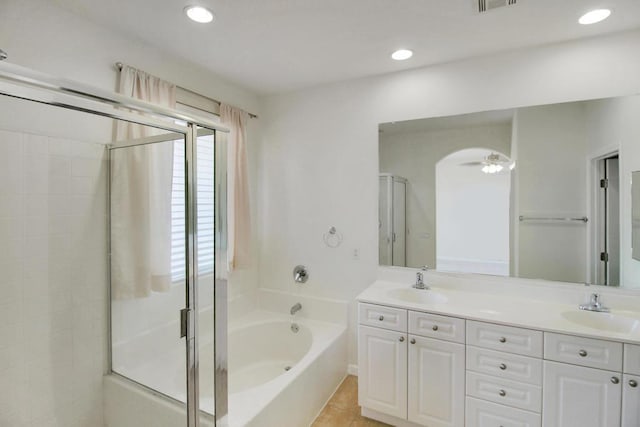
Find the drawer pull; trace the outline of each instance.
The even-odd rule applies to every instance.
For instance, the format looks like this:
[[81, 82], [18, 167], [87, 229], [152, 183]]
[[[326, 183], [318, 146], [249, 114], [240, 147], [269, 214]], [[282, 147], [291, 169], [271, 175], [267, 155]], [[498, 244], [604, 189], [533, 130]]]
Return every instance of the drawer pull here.
[[379, 316], [379, 321], [383, 321], [384, 320], [384, 316], [382, 315]]
[[405, 339], [402, 335], [399, 339], [400, 342], [404, 342]]
[[410, 341], [411, 344], [415, 344], [416, 342], [416, 340], [412, 338]]
[[500, 390], [499, 393], [499, 395], [503, 397], [506, 396], [506, 391], [504, 390]]
[[586, 357], [588, 353], [587, 352], [586, 350], [580, 350], [579, 352], [579, 356], [584, 357]]
[[611, 377], [611, 381], [613, 384], [617, 384], [619, 383], [619, 379], [618, 378], [614, 376], [615, 377]]
[[506, 364], [503, 363], [499, 365], [499, 368], [502, 370], [506, 370], [507, 368]]
[[438, 330], [438, 326], [437, 325], [433, 325], [432, 329], [433, 331], [437, 331]]
[[499, 342], [504, 343], [507, 341], [506, 338], [507, 337], [501, 337], [499, 340]]
[[630, 380], [628, 384], [629, 384], [630, 387], [635, 388], [636, 388], [638, 384], [636, 380]]

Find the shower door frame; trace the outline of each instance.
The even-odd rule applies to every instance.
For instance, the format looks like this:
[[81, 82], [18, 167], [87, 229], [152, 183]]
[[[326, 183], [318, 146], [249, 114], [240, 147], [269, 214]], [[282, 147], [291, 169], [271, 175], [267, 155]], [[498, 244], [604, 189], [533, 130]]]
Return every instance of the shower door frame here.
[[[182, 135], [185, 141], [186, 184], [185, 209], [187, 274], [186, 275], [185, 316], [181, 316], [181, 321], [185, 319], [185, 340], [187, 385], [187, 427], [199, 427], [200, 422], [197, 317], [198, 310], [197, 291], [197, 232], [196, 163], [198, 127], [214, 132], [214, 147], [217, 143], [216, 132], [228, 133], [229, 129], [210, 120], [128, 97], [88, 85], [52, 76], [6, 62], [0, 62], [0, 95], [77, 111], [162, 129]], [[216, 284], [214, 271], [214, 293], [215, 315], [214, 325], [215, 389], [215, 426], [220, 427], [227, 414], [227, 352], [226, 345], [227, 323], [227, 301], [218, 301], [217, 294], [226, 295], [226, 283]], [[111, 361], [111, 298], [109, 285], [108, 330], [108, 372], [113, 375]], [[110, 254], [110, 231], [107, 250]], [[176, 121], [186, 122], [187, 126], [179, 125]], [[135, 382], [120, 375], [129, 382]]]

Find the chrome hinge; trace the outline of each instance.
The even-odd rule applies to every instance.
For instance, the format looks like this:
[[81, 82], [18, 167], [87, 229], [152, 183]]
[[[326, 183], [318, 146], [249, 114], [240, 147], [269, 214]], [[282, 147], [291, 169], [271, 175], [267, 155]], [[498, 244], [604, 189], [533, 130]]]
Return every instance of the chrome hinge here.
[[185, 308], [180, 310], [180, 338], [184, 338], [187, 337], [188, 339], [192, 338], [196, 335], [193, 330], [193, 310], [187, 309], [189, 308]]
[[609, 180], [607, 179], [601, 179], [600, 182], [600, 187], [606, 189], [608, 188], [609, 184]]
[[610, 261], [609, 260], [609, 254], [605, 252], [601, 252], [600, 255], [600, 260], [606, 262]]

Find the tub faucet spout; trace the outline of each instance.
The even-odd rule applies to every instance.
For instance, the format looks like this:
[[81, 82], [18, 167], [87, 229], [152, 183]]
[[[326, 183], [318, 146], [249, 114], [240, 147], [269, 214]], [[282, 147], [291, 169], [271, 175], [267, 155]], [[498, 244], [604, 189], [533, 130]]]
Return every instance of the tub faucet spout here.
[[293, 315], [295, 314], [302, 309], [302, 307], [300, 303], [297, 303], [291, 307], [290, 314]]

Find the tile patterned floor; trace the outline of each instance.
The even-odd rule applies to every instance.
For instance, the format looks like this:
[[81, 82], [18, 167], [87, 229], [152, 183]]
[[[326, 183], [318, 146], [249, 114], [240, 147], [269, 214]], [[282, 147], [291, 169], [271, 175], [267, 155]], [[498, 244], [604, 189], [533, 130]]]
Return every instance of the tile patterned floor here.
[[373, 420], [361, 416], [357, 398], [358, 392], [358, 386], [357, 377], [353, 376], [347, 376], [312, 425], [312, 427], [390, 427], [389, 425]]

